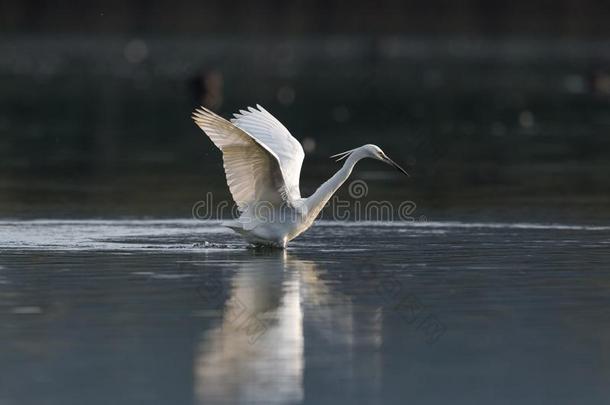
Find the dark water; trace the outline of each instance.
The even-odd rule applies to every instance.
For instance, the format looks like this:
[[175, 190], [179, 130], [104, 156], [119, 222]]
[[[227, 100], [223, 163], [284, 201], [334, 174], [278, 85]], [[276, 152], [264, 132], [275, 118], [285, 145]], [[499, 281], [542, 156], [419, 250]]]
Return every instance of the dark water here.
[[246, 250], [241, 241], [214, 222], [183, 220], [149, 221], [38, 221], [0, 221], [0, 404], [268, 403], [388, 403], [603, 404], [610, 398], [610, 227], [572, 224], [443, 222], [366, 224], [322, 222], [292, 244], [287, 252]]
[[397, 177], [379, 162], [361, 162], [354, 175], [370, 182], [370, 199], [413, 200], [422, 208], [440, 204], [453, 209], [459, 204], [472, 208], [509, 201], [513, 205], [570, 199], [572, 205], [586, 199], [597, 203], [595, 210], [608, 217], [610, 157], [610, 41], [502, 37], [494, 39], [396, 36], [306, 36], [302, 37], [182, 36], [43, 35], [5, 35], [0, 43], [0, 217], [83, 218], [117, 216], [188, 217], [192, 204], [210, 192], [223, 199], [229, 199], [219, 153], [189, 118], [194, 107], [205, 101], [196, 83], [211, 77], [221, 78], [213, 109], [226, 118], [243, 107], [259, 103], [273, 113], [299, 141], [307, 141], [308, 147], [301, 177], [301, 194], [309, 195], [338, 168], [330, 155], [368, 143], [376, 143], [413, 175], [409, 181]]
[[[606, 404], [610, 395], [610, 208], [610, 41], [519, 38], [494, 39], [337, 36], [292, 38], [224, 36], [178, 37], [84, 36], [32, 34], [0, 38], [0, 261], [0, 404], [180, 404], [225, 403]], [[351, 179], [365, 182], [368, 192], [354, 198], [349, 183], [337, 193], [353, 207], [371, 201], [414, 202], [413, 222], [362, 224], [322, 221], [283, 252], [253, 251], [217, 223], [188, 220], [90, 220], [86, 218], [191, 218], [194, 207], [213, 193], [211, 208], [230, 201], [220, 155], [189, 119], [193, 107], [207, 97], [197, 83], [216, 77], [215, 110], [225, 117], [245, 106], [260, 103], [277, 116], [308, 149], [301, 177], [301, 193], [308, 196], [339, 167], [327, 156], [365, 143], [375, 143], [410, 171], [411, 179], [400, 178], [379, 162], [361, 162]]]

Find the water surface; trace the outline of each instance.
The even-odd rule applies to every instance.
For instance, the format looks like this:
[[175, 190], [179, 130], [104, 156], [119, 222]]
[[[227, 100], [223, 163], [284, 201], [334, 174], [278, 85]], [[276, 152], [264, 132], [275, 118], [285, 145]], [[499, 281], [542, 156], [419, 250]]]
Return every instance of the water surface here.
[[4, 404], [135, 403], [443, 403], [605, 403], [610, 395], [610, 360], [608, 343], [610, 335], [610, 227], [577, 224], [440, 222], [414, 223], [343, 223], [322, 221], [285, 251], [257, 251], [246, 249], [240, 239], [214, 222], [186, 220], [101, 220], [63, 221], [0, 221], [0, 402]]

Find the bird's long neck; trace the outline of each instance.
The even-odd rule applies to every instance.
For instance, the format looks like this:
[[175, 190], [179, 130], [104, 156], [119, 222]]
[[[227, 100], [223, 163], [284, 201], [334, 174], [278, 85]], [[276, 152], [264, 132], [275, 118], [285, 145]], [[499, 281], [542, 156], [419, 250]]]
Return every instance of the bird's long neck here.
[[311, 196], [306, 199], [306, 204], [308, 212], [308, 216], [312, 216], [315, 218], [324, 206], [341, 185], [349, 178], [355, 165], [361, 158], [352, 153], [346, 160], [343, 166], [329, 179], [320, 186]]

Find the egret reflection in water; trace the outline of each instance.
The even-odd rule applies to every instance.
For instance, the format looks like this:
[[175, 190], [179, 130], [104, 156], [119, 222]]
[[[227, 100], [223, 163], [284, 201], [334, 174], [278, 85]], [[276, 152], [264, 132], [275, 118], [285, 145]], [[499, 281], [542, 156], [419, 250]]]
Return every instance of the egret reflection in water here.
[[[348, 296], [338, 292], [333, 293], [330, 288], [320, 277], [321, 267], [313, 261], [301, 260], [285, 251], [266, 252], [248, 262], [243, 262], [231, 280], [228, 295], [222, 308], [223, 316], [217, 326], [203, 333], [195, 361], [195, 385], [196, 397], [199, 403], [221, 402], [232, 403], [293, 403], [303, 400], [304, 360], [304, 316], [311, 317], [320, 327], [310, 333], [309, 338], [319, 339], [347, 350], [343, 355], [346, 376], [353, 374], [349, 363], [350, 353], [355, 347], [355, 324], [353, 304]], [[381, 343], [380, 328], [373, 328], [378, 331], [370, 340]], [[381, 317], [374, 317], [373, 322], [380, 326]]]

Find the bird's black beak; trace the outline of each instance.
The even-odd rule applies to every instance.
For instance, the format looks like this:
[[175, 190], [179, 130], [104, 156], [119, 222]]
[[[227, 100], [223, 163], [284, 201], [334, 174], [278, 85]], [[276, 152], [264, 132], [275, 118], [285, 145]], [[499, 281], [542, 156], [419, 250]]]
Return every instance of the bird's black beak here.
[[406, 176], [410, 177], [410, 176], [403, 168], [388, 157], [386, 156], [384, 156], [384, 158], [386, 162], [387, 163], [394, 167], [399, 171], [406, 175]]

